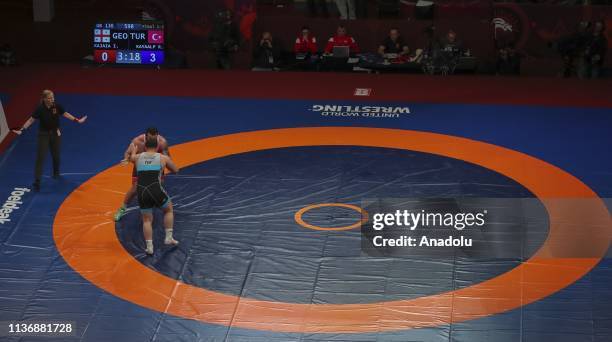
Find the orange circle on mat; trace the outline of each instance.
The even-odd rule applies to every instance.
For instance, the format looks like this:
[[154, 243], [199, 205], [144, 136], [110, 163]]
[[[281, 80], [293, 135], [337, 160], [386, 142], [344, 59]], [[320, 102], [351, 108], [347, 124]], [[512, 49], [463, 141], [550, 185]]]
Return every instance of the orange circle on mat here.
[[[537, 196], [546, 208], [549, 215], [549, 236], [535, 255], [512, 270], [483, 282], [452, 291], [417, 298], [364, 304], [303, 304], [267, 301], [229, 295], [190, 285], [168, 277], [144, 266], [125, 250], [116, 237], [112, 213], [121, 204], [123, 194], [130, 185], [130, 169], [118, 165], [107, 169], [88, 180], [69, 195], [58, 210], [54, 224], [54, 237], [57, 248], [68, 264], [81, 275], [99, 287], [120, 298], [150, 309], [185, 318], [221, 325], [279, 332], [332, 333], [356, 333], [388, 331], [433, 326], [483, 317], [514, 309], [548, 296], [572, 284], [595, 266], [608, 249], [610, 240], [610, 217], [606, 207], [593, 191], [575, 177], [552, 165], [522, 153], [494, 145], [463, 138], [418, 131], [355, 127], [312, 127], [256, 131], [214, 137], [177, 145], [172, 148], [173, 159], [181, 167], [234, 154], [276, 148], [304, 146], [367, 146], [420, 151], [462, 160], [496, 171], [520, 183]], [[571, 251], [577, 246], [588, 246], [589, 256], [579, 256]], [[571, 204], [565, 203], [566, 199], [575, 199]]]
[[[294, 218], [297, 223], [303, 227], [310, 229], [324, 231], [338, 231], [349, 230], [360, 227], [364, 223], [368, 222], [368, 216], [367, 212], [363, 209], [355, 205], [340, 203], [322, 203], [320, 204], [309, 205], [299, 210], [295, 213]], [[336, 227], [322, 227], [313, 225], [308, 223], [304, 221], [302, 217], [304, 213], [313, 209], [320, 208], [322, 207], [341, 207], [355, 210], [361, 214], [361, 219], [357, 222], [351, 225]]]

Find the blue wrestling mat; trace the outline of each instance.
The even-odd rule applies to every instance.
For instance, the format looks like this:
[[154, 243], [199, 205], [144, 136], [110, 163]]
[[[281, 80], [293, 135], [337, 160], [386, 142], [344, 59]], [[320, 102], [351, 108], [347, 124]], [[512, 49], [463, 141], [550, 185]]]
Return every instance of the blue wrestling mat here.
[[[364, 203], [372, 199], [521, 199], [538, 203], [533, 212], [548, 219], [539, 184], [524, 181], [538, 172], [530, 166], [537, 162], [591, 190], [598, 203], [612, 197], [611, 110], [533, 106], [446, 104], [383, 102], [231, 99], [64, 94], [56, 92], [56, 100], [71, 113], [90, 116], [82, 126], [63, 120], [61, 179], [51, 179], [50, 155], [46, 161], [41, 192], [31, 192], [36, 148], [36, 126], [28, 130], [10, 146], [0, 158], [0, 202], [18, 202], [0, 225], [0, 322], [71, 322], [74, 326], [73, 336], [47, 337], [61, 341], [496, 341], [612, 341], [612, 263], [609, 250], [601, 255], [571, 255], [572, 261], [583, 259], [584, 271], [568, 278], [544, 269], [545, 279], [538, 278], [524, 267], [542, 265], [534, 257], [551, 229], [548, 224], [512, 226], [502, 219], [490, 228], [501, 236], [511, 236], [532, 247], [505, 256], [493, 255], [502, 247], [487, 244], [485, 257], [455, 252], [443, 256], [411, 254], [373, 256], [363, 252], [364, 228], [342, 229], [363, 218], [360, 212], [336, 203], [367, 209]], [[145, 256], [140, 214], [134, 201], [124, 218], [116, 224], [111, 218], [129, 185], [131, 168], [117, 166], [130, 140], [155, 125], [170, 144], [170, 154], [183, 167], [178, 174], [166, 176], [165, 186], [174, 203], [176, 248], [164, 247], [160, 212], [155, 211], [155, 255]], [[546, 191], [561, 191], [570, 187], [569, 183], [553, 183]], [[0, 337], [4, 341], [28, 341], [36, 337]], [[509, 276], [519, 268], [524, 277]], [[545, 282], [539, 292], [532, 282]], [[516, 291], [507, 291], [505, 283], [512, 283]], [[513, 172], [497, 172], [506, 167]]]

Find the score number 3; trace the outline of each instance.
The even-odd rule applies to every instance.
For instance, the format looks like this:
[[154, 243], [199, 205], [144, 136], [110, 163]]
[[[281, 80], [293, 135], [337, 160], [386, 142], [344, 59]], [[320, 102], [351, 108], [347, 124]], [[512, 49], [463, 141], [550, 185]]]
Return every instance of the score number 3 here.
[[163, 64], [164, 58], [164, 52], [162, 51], [157, 51], [150, 50], [146, 51], [141, 51], [142, 59], [142, 63], [145, 64]]

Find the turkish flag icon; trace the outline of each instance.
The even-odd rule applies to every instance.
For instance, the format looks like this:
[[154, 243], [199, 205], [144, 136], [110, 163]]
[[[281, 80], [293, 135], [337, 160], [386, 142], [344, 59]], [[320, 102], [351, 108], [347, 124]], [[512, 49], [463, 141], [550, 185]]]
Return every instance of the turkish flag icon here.
[[155, 44], [163, 44], [164, 42], [164, 32], [161, 30], [149, 30], [148, 33], [148, 43]]

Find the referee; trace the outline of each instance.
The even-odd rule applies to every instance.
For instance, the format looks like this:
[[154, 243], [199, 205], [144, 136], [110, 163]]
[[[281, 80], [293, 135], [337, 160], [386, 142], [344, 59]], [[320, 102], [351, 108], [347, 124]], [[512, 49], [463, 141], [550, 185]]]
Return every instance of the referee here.
[[55, 102], [54, 93], [50, 90], [43, 90], [41, 97], [41, 102], [31, 116], [20, 129], [13, 130], [13, 132], [19, 135], [33, 123], [35, 119], [40, 121], [38, 136], [37, 151], [37, 156], [35, 166], [35, 179], [33, 185], [34, 191], [40, 191], [40, 181], [42, 174], [42, 169], [45, 157], [50, 147], [53, 163], [53, 178], [57, 179], [59, 176], [61, 134], [60, 127], [60, 115], [68, 119], [82, 124], [86, 121], [87, 116], [77, 119], [76, 117], [65, 111], [63, 107]]

